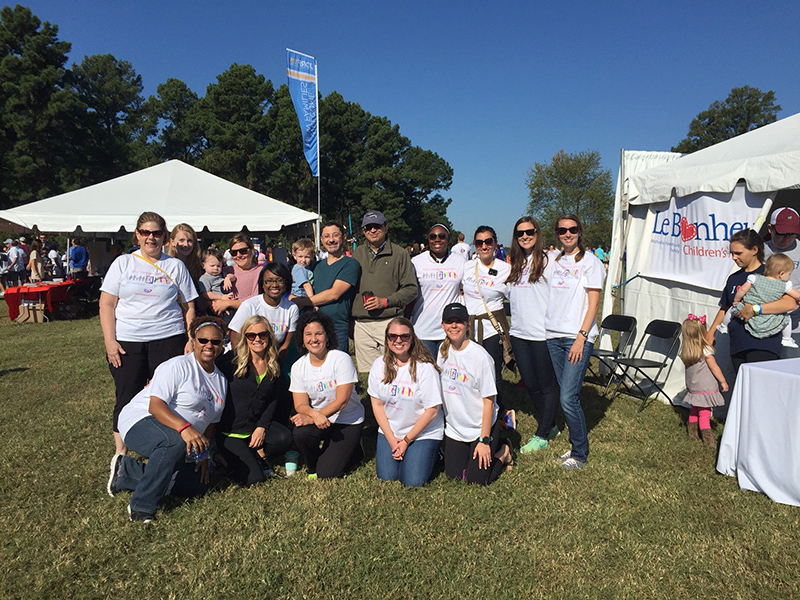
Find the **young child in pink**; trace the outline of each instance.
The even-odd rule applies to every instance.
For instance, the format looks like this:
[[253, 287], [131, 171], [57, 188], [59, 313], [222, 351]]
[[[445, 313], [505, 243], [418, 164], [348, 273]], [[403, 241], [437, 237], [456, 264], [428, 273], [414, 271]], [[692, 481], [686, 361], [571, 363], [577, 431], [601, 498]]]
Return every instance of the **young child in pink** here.
[[692, 406], [688, 422], [688, 435], [690, 439], [703, 441], [706, 445], [716, 447], [716, 440], [711, 430], [710, 420], [712, 407], [724, 405], [724, 399], [720, 391], [720, 385], [723, 392], [728, 391], [729, 387], [714, 357], [714, 348], [705, 341], [706, 329], [706, 317], [690, 314], [682, 324], [682, 340], [680, 357], [684, 364], [687, 393], [684, 401]]

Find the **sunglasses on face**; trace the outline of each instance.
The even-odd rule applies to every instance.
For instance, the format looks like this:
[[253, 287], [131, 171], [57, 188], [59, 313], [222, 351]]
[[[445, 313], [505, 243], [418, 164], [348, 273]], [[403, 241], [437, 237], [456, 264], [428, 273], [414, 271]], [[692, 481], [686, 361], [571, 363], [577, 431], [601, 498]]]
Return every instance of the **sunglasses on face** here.
[[268, 331], [264, 331], [256, 332], [248, 332], [244, 334], [246, 339], [250, 341], [255, 341], [257, 338], [263, 341], [268, 339], [269, 335]]
[[526, 235], [532, 237], [538, 233], [535, 228], [530, 228], [528, 229], [518, 229], [514, 232], [517, 238], [521, 238]]
[[558, 227], [557, 226], [556, 231], [558, 235], [564, 235], [568, 232], [571, 234], [578, 234], [580, 230], [577, 226], [567, 228], [565, 227]]
[[490, 246], [494, 244], [494, 240], [493, 236], [485, 239], [475, 239], [474, 243], [475, 243], [476, 248], [480, 247], [485, 245]]
[[235, 249], [231, 249], [230, 252], [231, 256], [234, 257], [238, 255], [247, 255], [250, 251], [248, 247], [244, 247], [244, 248]]
[[141, 229], [137, 229], [139, 235], [146, 238], [152, 235], [155, 238], [161, 238], [164, 234], [164, 230], [153, 230], [153, 231], [139, 228]]
[[366, 232], [370, 232], [376, 230], [381, 230], [383, 226], [375, 224], [371, 224], [364, 227], [363, 226], [363, 231]]
[[411, 333], [404, 333], [400, 334], [394, 333], [388, 333], [387, 336], [388, 340], [392, 342], [396, 342], [399, 338], [402, 342], [407, 342], [411, 340]]
[[443, 323], [447, 325], [458, 324], [464, 324], [465, 322], [460, 319], [456, 318], [451, 318], [443, 321]]
[[440, 240], [447, 240], [449, 236], [445, 233], [433, 233], [429, 234], [429, 241]]
[[215, 339], [203, 338], [199, 337], [195, 340], [203, 346], [210, 344], [215, 347], [220, 346], [222, 339]]

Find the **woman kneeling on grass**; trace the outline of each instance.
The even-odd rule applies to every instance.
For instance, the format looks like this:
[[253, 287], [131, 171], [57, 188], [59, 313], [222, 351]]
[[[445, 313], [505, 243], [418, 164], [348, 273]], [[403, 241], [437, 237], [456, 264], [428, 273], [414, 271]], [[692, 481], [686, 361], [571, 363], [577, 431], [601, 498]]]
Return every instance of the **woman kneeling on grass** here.
[[343, 476], [347, 470], [364, 457], [360, 446], [365, 410], [355, 389], [358, 378], [351, 356], [337, 349], [336, 331], [332, 319], [324, 313], [317, 311], [310, 311], [301, 316], [298, 323], [298, 344], [306, 353], [292, 365], [290, 390], [293, 394], [294, 406], [297, 414], [290, 418], [295, 426], [293, 437], [306, 465], [309, 478], [334, 478]]
[[491, 483], [497, 478], [503, 468], [513, 466], [513, 455], [507, 441], [501, 444], [496, 397], [495, 373], [494, 364], [490, 355], [482, 346], [468, 339], [469, 316], [465, 305], [455, 303], [445, 306], [442, 317], [442, 326], [447, 336], [439, 350], [438, 364], [441, 370], [444, 409], [446, 422], [444, 443], [445, 473], [450, 478], [483, 485]]
[[401, 481], [405, 486], [418, 487], [427, 483], [433, 469], [444, 430], [443, 414], [440, 410], [442, 395], [439, 370], [427, 347], [417, 338], [410, 320], [397, 316], [386, 328], [384, 357], [377, 358], [370, 369], [368, 388], [374, 415], [379, 427], [376, 454], [376, 468], [379, 479]]
[[[201, 317], [193, 321], [190, 327], [192, 352], [166, 361], [157, 368], [149, 385], [141, 391], [123, 408], [119, 418], [119, 431], [126, 446], [148, 459], [147, 464], [120, 453], [113, 456], [107, 490], [112, 497], [121, 490], [133, 490], [128, 509], [132, 521], [151, 523], [162, 498], [167, 495], [190, 497], [204, 494], [209, 480], [207, 451], [214, 429], [222, 414], [227, 392], [227, 380], [214, 364], [222, 349], [222, 342], [227, 328], [223, 321], [214, 317]], [[187, 454], [196, 460], [196, 464], [185, 464]]]
[[228, 381], [228, 395], [223, 413], [217, 429], [217, 443], [235, 479], [246, 486], [263, 481], [273, 473], [267, 459], [267, 455], [280, 455], [288, 450], [292, 442], [291, 432], [284, 425], [274, 420], [279, 401], [280, 365], [278, 361], [278, 353], [271, 325], [264, 316], [255, 315], [246, 319], [241, 328], [242, 333], [234, 349], [219, 359], [219, 367]]

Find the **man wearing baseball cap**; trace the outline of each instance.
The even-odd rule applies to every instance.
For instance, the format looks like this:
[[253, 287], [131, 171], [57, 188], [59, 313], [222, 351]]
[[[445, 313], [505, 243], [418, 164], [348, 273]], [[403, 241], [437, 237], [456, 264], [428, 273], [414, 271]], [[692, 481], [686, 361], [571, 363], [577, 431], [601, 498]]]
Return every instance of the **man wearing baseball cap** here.
[[370, 209], [362, 219], [362, 227], [366, 242], [355, 249], [353, 256], [361, 266], [361, 274], [352, 308], [352, 316], [354, 320], [354, 342], [358, 372], [368, 373], [375, 359], [383, 354], [386, 327], [392, 318], [403, 315], [405, 307], [417, 297], [417, 282], [408, 253], [401, 247], [387, 239], [388, 228], [386, 219], [380, 211]]
[[[765, 258], [768, 258], [774, 254], [781, 253], [790, 257], [794, 262], [795, 268], [790, 277], [794, 289], [800, 289], [800, 245], [798, 245], [797, 238], [800, 233], [800, 216], [796, 210], [788, 207], [783, 207], [773, 211], [768, 228], [769, 230], [770, 240], [765, 243]], [[792, 338], [795, 343], [795, 347], [782, 346], [781, 358], [787, 358], [800, 357], [800, 309], [796, 309], [791, 315], [792, 323]]]

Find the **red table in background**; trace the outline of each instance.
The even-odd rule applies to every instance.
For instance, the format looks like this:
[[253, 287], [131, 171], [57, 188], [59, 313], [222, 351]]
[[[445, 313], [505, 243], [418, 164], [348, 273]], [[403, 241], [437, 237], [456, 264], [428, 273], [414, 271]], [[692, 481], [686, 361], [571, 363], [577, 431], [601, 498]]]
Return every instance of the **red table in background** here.
[[5, 293], [4, 297], [8, 306], [10, 320], [15, 320], [19, 315], [19, 308], [22, 300], [41, 302], [45, 307], [48, 315], [53, 315], [59, 305], [64, 303], [78, 288], [92, 284], [95, 278], [89, 278], [75, 280], [66, 280], [62, 282], [45, 282], [36, 286], [26, 285], [8, 288]]

